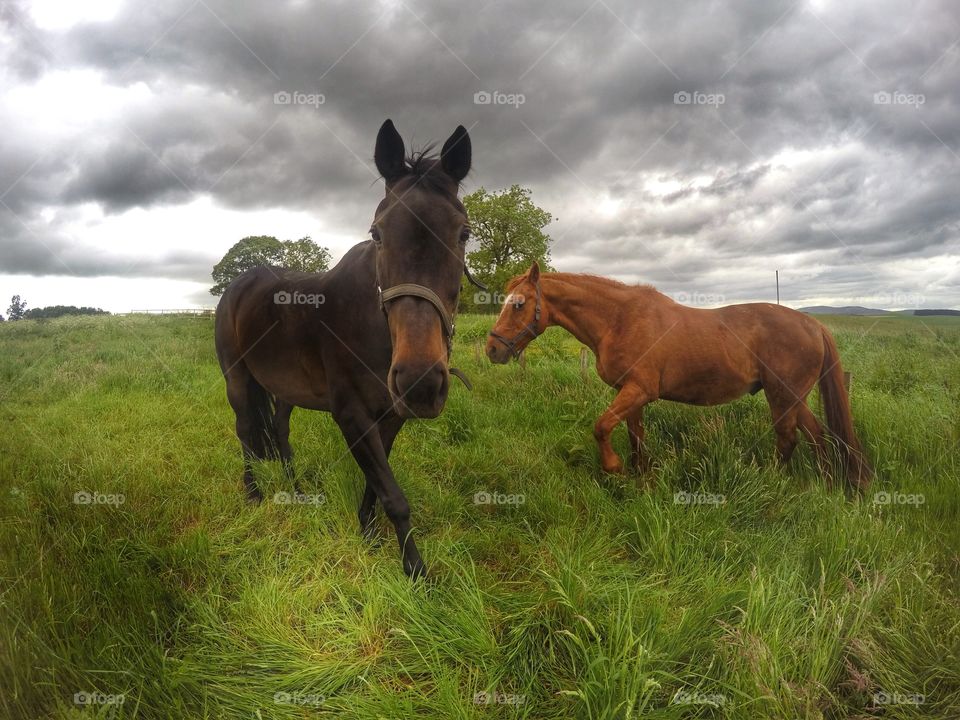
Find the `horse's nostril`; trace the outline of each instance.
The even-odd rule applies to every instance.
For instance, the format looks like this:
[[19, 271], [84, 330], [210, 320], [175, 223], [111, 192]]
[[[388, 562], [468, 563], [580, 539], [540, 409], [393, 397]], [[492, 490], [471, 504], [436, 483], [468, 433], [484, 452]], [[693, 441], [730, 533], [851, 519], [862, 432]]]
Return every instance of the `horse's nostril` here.
[[395, 366], [393, 370], [394, 386], [395, 392], [409, 405], [420, 405], [429, 406], [435, 404], [443, 391], [446, 380], [446, 374], [443, 367], [439, 362], [429, 367], [401, 365]]

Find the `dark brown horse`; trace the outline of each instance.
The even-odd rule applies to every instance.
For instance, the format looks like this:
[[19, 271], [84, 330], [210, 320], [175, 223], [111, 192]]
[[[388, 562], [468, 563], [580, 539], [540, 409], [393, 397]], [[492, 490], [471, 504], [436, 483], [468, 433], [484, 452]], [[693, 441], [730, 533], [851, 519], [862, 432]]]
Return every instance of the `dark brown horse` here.
[[798, 428], [814, 446], [821, 470], [829, 476], [830, 456], [824, 430], [805, 402], [814, 384], [819, 383], [829, 433], [836, 442], [842, 467], [851, 488], [864, 490], [872, 475], [855, 433], [837, 348], [829, 331], [812, 317], [782, 306], [763, 303], [734, 305], [716, 309], [687, 308], [648, 286], [630, 286], [602, 277], [561, 273], [541, 273], [535, 262], [527, 274], [513, 279], [507, 286], [508, 297], [486, 345], [490, 361], [504, 364], [552, 324], [565, 328], [595, 353], [599, 377], [618, 391], [614, 401], [596, 422], [594, 431], [605, 472], [620, 473], [624, 466], [610, 444], [611, 431], [622, 421], [627, 421], [633, 467], [643, 470], [647, 464], [642, 450], [644, 406], [660, 398], [701, 406], [727, 403], [747, 393], [764, 392], [772, 414], [779, 460], [788, 462], [796, 446]]
[[426, 572], [411, 532], [409, 505], [387, 462], [393, 443], [406, 418], [435, 418], [443, 409], [448, 393], [453, 320], [465, 268], [463, 251], [470, 232], [465, 209], [458, 197], [459, 185], [471, 167], [471, 143], [467, 131], [460, 125], [445, 143], [439, 156], [406, 156], [403, 140], [389, 119], [381, 126], [375, 146], [375, 164], [385, 181], [385, 195], [374, 213], [370, 240], [353, 247], [333, 269], [320, 275], [263, 267], [242, 274], [225, 291], [216, 313], [216, 347], [244, 456], [244, 483], [250, 500], [263, 499], [253, 477], [252, 461], [280, 457], [290, 472], [289, 421], [293, 406], [331, 412], [367, 482], [359, 510], [360, 530], [369, 537], [374, 528], [376, 503], [379, 499], [397, 534], [405, 572], [415, 579]]

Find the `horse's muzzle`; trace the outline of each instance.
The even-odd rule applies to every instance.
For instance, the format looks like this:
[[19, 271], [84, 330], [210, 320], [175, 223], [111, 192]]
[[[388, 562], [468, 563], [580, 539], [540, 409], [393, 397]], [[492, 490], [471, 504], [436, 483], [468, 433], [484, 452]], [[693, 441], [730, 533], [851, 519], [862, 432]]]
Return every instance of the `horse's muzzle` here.
[[489, 336], [487, 343], [485, 352], [490, 361], [495, 364], [507, 364], [512, 356], [510, 350], [500, 342]]
[[443, 409], [447, 398], [449, 387], [449, 378], [447, 370], [443, 363], [438, 362], [431, 365], [397, 363], [390, 370], [388, 386], [394, 402], [394, 409], [400, 417], [429, 419], [439, 416]]

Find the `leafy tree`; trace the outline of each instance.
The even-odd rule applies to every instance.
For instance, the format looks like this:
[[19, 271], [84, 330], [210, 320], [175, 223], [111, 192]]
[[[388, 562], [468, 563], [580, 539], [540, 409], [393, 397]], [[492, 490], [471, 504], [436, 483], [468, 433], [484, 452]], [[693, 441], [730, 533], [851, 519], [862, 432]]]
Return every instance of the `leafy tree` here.
[[22, 301], [20, 295], [13, 295], [11, 301], [11, 303], [7, 310], [9, 319], [13, 321], [22, 319], [26, 311], [27, 305], [26, 301]]
[[308, 236], [298, 240], [285, 241], [282, 262], [283, 266], [292, 269], [308, 272], [319, 272], [328, 269], [332, 254], [325, 248], [319, 246]]
[[550, 213], [535, 205], [530, 198], [531, 190], [514, 184], [509, 189], [491, 192], [481, 187], [463, 199], [470, 220], [473, 237], [478, 244], [477, 249], [467, 254], [467, 263], [474, 277], [489, 287], [490, 293], [477, 292], [473, 286], [465, 284], [461, 299], [461, 310], [481, 312], [498, 311], [501, 299], [500, 294], [509, 279], [526, 271], [535, 259], [544, 271], [552, 271], [549, 264], [551, 239], [542, 229], [554, 219]]
[[222, 295], [228, 285], [242, 273], [260, 265], [274, 265], [309, 272], [320, 272], [328, 269], [331, 256], [327, 249], [319, 246], [308, 236], [294, 241], [281, 241], [271, 236], [248, 236], [236, 243], [213, 268], [212, 276], [216, 284], [210, 289], [210, 293], [217, 296]]

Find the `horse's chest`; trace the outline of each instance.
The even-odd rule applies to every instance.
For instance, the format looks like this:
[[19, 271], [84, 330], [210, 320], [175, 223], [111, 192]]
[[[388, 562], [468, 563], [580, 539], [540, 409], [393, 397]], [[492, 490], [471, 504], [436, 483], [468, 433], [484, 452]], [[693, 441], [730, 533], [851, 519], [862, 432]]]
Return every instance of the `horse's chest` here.
[[596, 368], [598, 375], [606, 384], [619, 389], [629, 368], [621, 366], [625, 365], [616, 358], [604, 353], [598, 353], [596, 357]]

